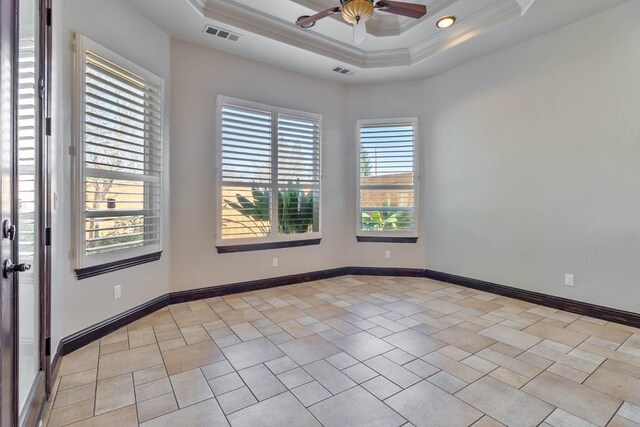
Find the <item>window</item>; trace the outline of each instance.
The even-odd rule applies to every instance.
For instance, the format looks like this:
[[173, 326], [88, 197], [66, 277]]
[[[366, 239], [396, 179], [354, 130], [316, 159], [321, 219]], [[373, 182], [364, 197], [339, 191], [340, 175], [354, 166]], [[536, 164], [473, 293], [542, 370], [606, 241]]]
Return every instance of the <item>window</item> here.
[[220, 96], [218, 100], [219, 122], [219, 210], [217, 244], [219, 252], [261, 249], [319, 243], [320, 233], [320, 159], [321, 115], [288, 110]]
[[377, 120], [358, 120], [358, 156], [359, 160], [357, 237], [359, 241], [376, 241], [415, 242], [417, 238], [416, 190], [417, 174], [415, 158], [417, 119], [413, 118]]
[[107, 271], [159, 258], [162, 239], [162, 126], [163, 80], [79, 34], [76, 39], [77, 70], [76, 68], [78, 138], [75, 152], [77, 160], [76, 176], [77, 222], [77, 275], [97, 272], [90, 267], [106, 265]]

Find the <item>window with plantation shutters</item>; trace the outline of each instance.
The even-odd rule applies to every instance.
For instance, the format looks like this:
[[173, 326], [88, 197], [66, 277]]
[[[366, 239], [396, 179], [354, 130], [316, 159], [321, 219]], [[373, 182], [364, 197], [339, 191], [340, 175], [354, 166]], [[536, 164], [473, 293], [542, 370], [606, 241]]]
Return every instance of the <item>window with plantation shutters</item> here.
[[79, 135], [76, 151], [77, 169], [78, 228], [77, 232], [78, 254], [78, 266], [82, 268], [159, 252], [162, 240], [162, 129], [163, 80], [83, 36], [77, 35], [76, 40], [77, 70], [77, 115]]
[[358, 236], [417, 237], [416, 190], [417, 175], [416, 166], [416, 141], [417, 119], [410, 118], [406, 119], [380, 120], [362, 120], [358, 122], [359, 162], [358, 197]]
[[319, 237], [320, 227], [319, 209], [320, 199], [320, 157], [321, 119], [319, 115], [283, 109], [221, 96], [218, 100], [219, 116], [219, 204], [217, 247], [277, 242], [302, 241]]

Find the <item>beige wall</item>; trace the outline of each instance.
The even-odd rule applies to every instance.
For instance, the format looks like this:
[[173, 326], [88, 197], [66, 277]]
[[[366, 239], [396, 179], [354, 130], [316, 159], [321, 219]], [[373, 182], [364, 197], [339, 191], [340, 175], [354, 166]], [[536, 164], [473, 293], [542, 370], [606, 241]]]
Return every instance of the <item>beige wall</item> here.
[[[53, 341], [167, 292], [351, 265], [428, 268], [639, 312], [640, 200], [636, 186], [640, 179], [640, 38], [640, 1], [633, 0], [606, 12], [472, 62], [425, 81], [356, 86], [334, 84], [169, 38], [120, 0], [56, 0], [57, 45], [60, 55], [56, 60], [54, 126], [57, 209], [54, 215]], [[71, 31], [78, 30], [170, 81], [166, 116], [170, 123], [170, 199], [163, 261], [78, 282], [74, 278], [69, 258], [70, 242], [70, 128]], [[215, 248], [216, 223], [214, 138], [217, 94], [323, 114], [322, 245], [311, 247], [219, 255]], [[355, 239], [357, 162], [355, 120], [417, 116], [419, 120], [419, 239], [417, 244], [357, 243]], [[111, 292], [114, 284], [123, 284], [123, 299], [114, 302]], [[574, 288], [563, 285], [565, 272], [577, 275]], [[279, 257], [279, 268], [272, 267], [272, 257]], [[393, 257], [384, 259], [387, 248]]]
[[[424, 207], [420, 189], [422, 178], [420, 162], [418, 162], [417, 180], [418, 192], [416, 203], [418, 216], [417, 221], [419, 236], [417, 244], [358, 243], [355, 238], [357, 224], [356, 219], [356, 182], [360, 173], [357, 155], [356, 121], [364, 119], [376, 119], [410, 117], [418, 117], [418, 129], [416, 133], [416, 156], [421, 157], [424, 150], [424, 139], [421, 128], [424, 117], [425, 101], [423, 92], [416, 89], [416, 83], [404, 82], [391, 84], [354, 86], [349, 86], [349, 103], [345, 126], [349, 140], [349, 152], [345, 159], [348, 176], [346, 189], [348, 193], [347, 205], [349, 221], [344, 243], [347, 251], [346, 264], [354, 266], [368, 266], [424, 268], [425, 252], [422, 242], [425, 238], [423, 213]], [[391, 259], [385, 259], [385, 250], [391, 251]]]
[[[420, 118], [422, 226], [418, 254], [427, 268], [636, 312], [640, 312], [640, 198], [638, 188], [640, 172], [640, 1], [634, 0], [600, 14], [472, 62], [425, 81], [350, 88], [351, 120], [384, 114], [401, 115], [417, 111]], [[575, 274], [575, 287], [564, 286], [564, 273]]]
[[[248, 60], [175, 39], [171, 43], [172, 67], [172, 121], [171, 184], [173, 190], [171, 207], [172, 227], [172, 261], [171, 282], [172, 290], [181, 290], [325, 269], [346, 265], [343, 241], [347, 227], [356, 220], [343, 208], [347, 201], [345, 187], [356, 184], [346, 176], [343, 160], [353, 147], [345, 136], [344, 119], [347, 102], [346, 86], [321, 81], [300, 74]], [[216, 99], [219, 94], [279, 107], [322, 114], [322, 200], [321, 207], [322, 241], [320, 246], [226, 254], [218, 254], [214, 244], [217, 227], [215, 220], [219, 202], [215, 200], [216, 182], [215, 140], [218, 129], [216, 125]], [[273, 257], [279, 257], [279, 268], [272, 267]]]
[[[169, 37], [122, 0], [54, 0], [54, 11], [53, 118], [53, 189], [57, 199], [52, 221], [52, 345], [54, 349], [61, 338], [150, 300], [169, 291], [169, 264], [170, 250], [169, 227], [170, 221], [168, 205], [165, 210], [164, 238], [164, 249], [161, 261], [80, 281], [76, 280], [74, 272], [75, 261], [71, 257], [72, 244], [71, 159], [69, 148], [72, 143], [73, 81], [72, 77], [73, 55], [73, 33], [79, 32], [163, 78], [167, 88], [165, 98], [164, 149], [166, 163], [164, 189], [165, 198], [169, 202], [169, 147], [171, 103], [170, 98], [170, 54]], [[113, 285], [122, 285], [122, 299], [113, 300]]]

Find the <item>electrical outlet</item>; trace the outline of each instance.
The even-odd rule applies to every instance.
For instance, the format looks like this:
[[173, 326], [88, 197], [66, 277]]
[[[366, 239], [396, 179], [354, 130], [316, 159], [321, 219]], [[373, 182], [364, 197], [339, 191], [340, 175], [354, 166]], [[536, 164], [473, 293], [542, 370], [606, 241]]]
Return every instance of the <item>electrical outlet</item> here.
[[115, 300], [120, 299], [122, 294], [121, 291], [121, 285], [115, 285], [113, 289], [113, 296]]
[[279, 259], [277, 258], [273, 258], [273, 267], [278, 267], [279, 265]]
[[385, 250], [385, 259], [390, 259], [391, 257], [391, 251], [389, 250]]
[[572, 274], [565, 274], [565, 285], [568, 286], [574, 286], [574, 275]]

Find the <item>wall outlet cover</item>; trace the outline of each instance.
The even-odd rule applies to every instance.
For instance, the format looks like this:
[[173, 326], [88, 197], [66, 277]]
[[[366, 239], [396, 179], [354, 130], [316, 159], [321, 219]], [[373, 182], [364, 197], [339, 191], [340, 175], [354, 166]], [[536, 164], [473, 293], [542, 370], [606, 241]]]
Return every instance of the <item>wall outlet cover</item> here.
[[565, 285], [568, 286], [574, 286], [574, 275], [572, 274], [565, 274]]
[[121, 285], [115, 285], [113, 289], [114, 299], [118, 299], [121, 298], [122, 293], [121, 292]]

